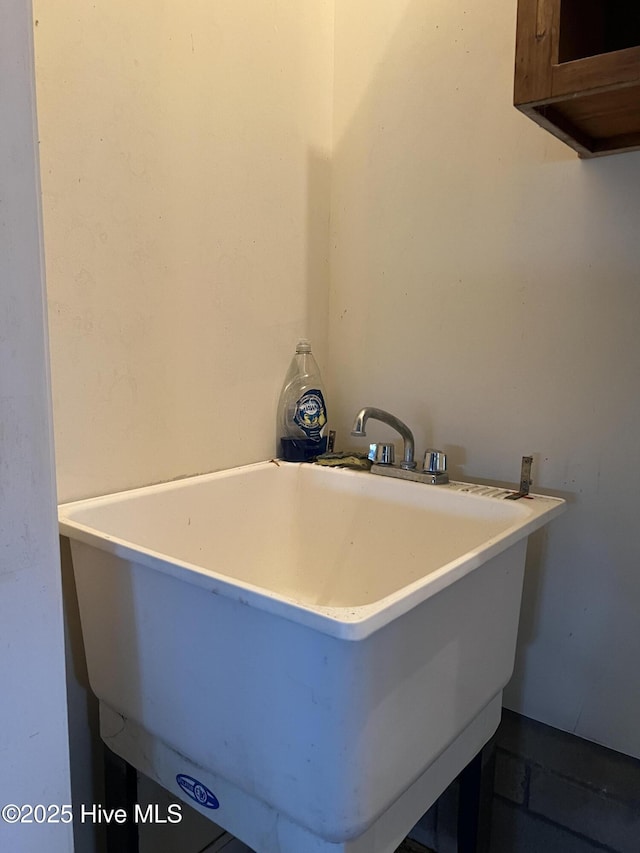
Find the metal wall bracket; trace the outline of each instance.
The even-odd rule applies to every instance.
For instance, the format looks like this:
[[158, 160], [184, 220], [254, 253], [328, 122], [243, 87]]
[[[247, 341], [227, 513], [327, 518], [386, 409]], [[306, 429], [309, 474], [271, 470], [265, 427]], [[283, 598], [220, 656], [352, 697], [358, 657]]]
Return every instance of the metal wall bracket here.
[[516, 500], [529, 495], [530, 486], [532, 482], [531, 477], [531, 471], [533, 460], [533, 456], [523, 456], [522, 459], [520, 479], [520, 488], [518, 492], [505, 499]]

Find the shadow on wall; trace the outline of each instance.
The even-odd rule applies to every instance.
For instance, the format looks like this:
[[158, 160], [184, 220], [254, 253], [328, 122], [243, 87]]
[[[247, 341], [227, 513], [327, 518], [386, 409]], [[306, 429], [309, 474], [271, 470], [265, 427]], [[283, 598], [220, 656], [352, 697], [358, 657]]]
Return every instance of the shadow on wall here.
[[[328, 250], [330, 214], [331, 161], [321, 151], [311, 149], [308, 154], [307, 165], [307, 217], [306, 228], [307, 242], [306, 297], [307, 301], [306, 312], [308, 329], [305, 334], [310, 338], [314, 352], [318, 352], [321, 360], [326, 364], [327, 360], [327, 349], [328, 283], [329, 275]], [[296, 341], [291, 343], [291, 356]], [[274, 402], [274, 413], [277, 406], [277, 398]], [[284, 372], [282, 377], [278, 377], [280, 384], [284, 378]]]

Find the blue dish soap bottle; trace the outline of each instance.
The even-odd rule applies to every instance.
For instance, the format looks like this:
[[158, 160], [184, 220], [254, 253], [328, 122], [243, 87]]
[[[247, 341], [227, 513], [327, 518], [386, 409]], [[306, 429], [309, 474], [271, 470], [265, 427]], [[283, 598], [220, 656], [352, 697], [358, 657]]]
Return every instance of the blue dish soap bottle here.
[[286, 461], [299, 462], [308, 461], [327, 451], [327, 414], [324, 390], [319, 369], [311, 350], [311, 346], [308, 340], [302, 339], [297, 344], [296, 351], [285, 378], [278, 406], [278, 433], [280, 458]]

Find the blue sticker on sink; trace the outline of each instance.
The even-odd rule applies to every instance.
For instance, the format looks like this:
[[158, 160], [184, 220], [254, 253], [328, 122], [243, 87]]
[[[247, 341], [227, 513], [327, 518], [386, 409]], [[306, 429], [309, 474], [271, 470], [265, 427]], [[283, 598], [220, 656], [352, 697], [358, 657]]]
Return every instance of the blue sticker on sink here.
[[211, 809], [218, 809], [220, 804], [216, 796], [204, 785], [196, 779], [190, 776], [179, 773], [176, 777], [176, 781], [183, 791], [199, 805]]

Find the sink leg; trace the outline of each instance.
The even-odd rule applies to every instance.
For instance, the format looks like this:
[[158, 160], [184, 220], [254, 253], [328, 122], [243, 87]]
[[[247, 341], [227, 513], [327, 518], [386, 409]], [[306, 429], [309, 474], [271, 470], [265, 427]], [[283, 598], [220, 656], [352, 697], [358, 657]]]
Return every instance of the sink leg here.
[[115, 809], [125, 809], [127, 813], [127, 822], [120, 824], [111, 822], [106, 825], [107, 853], [138, 853], [138, 829], [134, 817], [134, 806], [137, 801], [137, 772], [135, 768], [104, 745], [105, 789], [105, 807], [108, 812]]
[[457, 838], [458, 853], [490, 853], [491, 816], [495, 767], [495, 741], [491, 740], [472, 760], [459, 775], [459, 792]]

